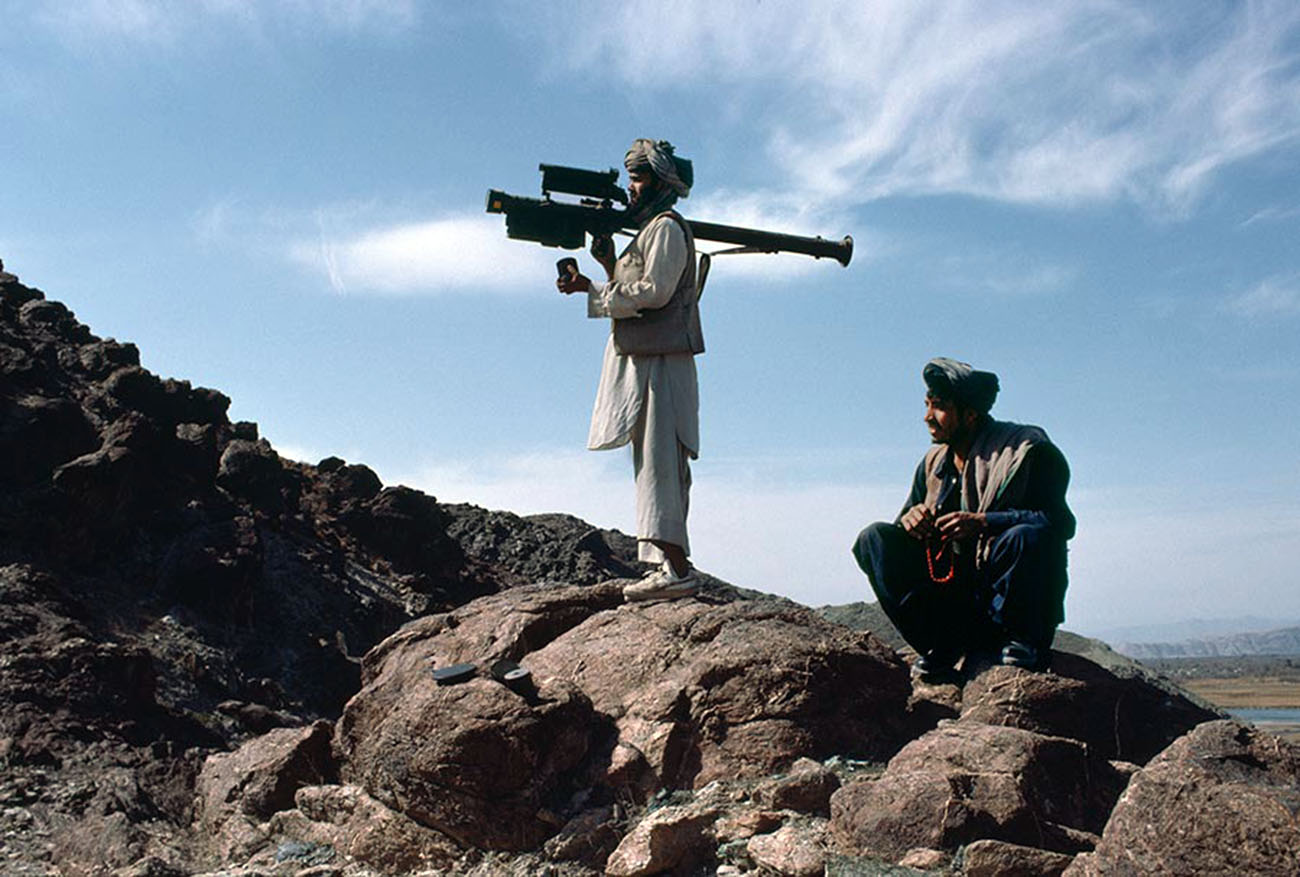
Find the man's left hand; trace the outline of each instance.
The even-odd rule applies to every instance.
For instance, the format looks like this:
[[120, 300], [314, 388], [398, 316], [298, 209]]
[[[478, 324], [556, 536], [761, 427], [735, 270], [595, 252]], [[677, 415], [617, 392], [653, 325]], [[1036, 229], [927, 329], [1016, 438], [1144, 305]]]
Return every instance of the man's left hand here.
[[984, 514], [964, 511], [957, 511], [942, 515], [935, 521], [935, 526], [941, 536], [945, 539], [965, 539], [977, 536], [985, 531], [987, 527], [987, 521]]
[[580, 274], [570, 274], [565, 277], [558, 278], [556, 282], [557, 289], [562, 293], [567, 295], [577, 292], [585, 292], [591, 289], [590, 281], [586, 276]]

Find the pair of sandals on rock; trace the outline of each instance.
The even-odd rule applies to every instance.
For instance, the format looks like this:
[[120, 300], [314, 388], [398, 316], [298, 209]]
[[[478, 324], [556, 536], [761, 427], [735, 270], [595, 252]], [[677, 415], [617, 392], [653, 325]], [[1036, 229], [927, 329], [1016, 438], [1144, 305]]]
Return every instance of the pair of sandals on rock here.
[[[530, 672], [514, 661], [504, 659], [493, 662], [488, 669], [488, 673], [492, 678], [518, 693], [525, 694], [532, 690], [532, 681]], [[432, 674], [438, 685], [451, 685], [465, 682], [477, 676], [478, 666], [473, 663], [461, 663], [433, 669]]]

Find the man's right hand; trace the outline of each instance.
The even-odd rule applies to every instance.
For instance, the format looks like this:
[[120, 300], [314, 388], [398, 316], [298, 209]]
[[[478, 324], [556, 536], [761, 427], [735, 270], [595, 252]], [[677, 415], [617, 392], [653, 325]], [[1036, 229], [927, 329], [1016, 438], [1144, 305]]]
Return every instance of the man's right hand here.
[[904, 513], [900, 520], [900, 524], [907, 533], [912, 537], [919, 540], [926, 540], [936, 535], [935, 518], [931, 510], [925, 504], [917, 504]]
[[608, 278], [612, 279], [615, 262], [615, 253], [612, 237], [608, 235], [593, 235], [590, 251], [592, 256], [605, 270]]

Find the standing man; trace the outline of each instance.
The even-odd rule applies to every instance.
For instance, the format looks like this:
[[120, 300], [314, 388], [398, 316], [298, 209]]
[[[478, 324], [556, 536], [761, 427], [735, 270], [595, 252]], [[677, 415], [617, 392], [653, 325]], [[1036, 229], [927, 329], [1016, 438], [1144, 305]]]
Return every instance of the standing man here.
[[852, 549], [860, 568], [866, 573], [884, 611], [919, 656], [915, 669], [926, 682], [952, 680], [957, 660], [971, 652], [991, 652], [1000, 663], [1036, 670], [1047, 669], [1056, 626], [1063, 621], [1066, 584], [1066, 542], [1074, 535], [1076, 520], [1064, 500], [1070, 472], [1064, 457], [1039, 427], [996, 421], [989, 414], [1000, 387], [996, 375], [947, 358], [934, 358], [924, 368], [926, 421], [933, 445], [917, 468], [908, 500], [894, 524], [876, 523], [863, 530]]
[[594, 238], [591, 253], [604, 268], [609, 281], [602, 283], [572, 272], [556, 281], [561, 293], [587, 292], [588, 317], [611, 318], [611, 333], [606, 346], [587, 448], [600, 451], [632, 444], [636, 487], [637, 529], [640, 560], [661, 564], [658, 569], [623, 590], [627, 600], [659, 600], [690, 596], [698, 590], [698, 580], [690, 564], [686, 521], [691, 480], [689, 461], [698, 456], [698, 388], [694, 356], [704, 351], [698, 311], [693, 237], [683, 218], [672, 209], [677, 199], [687, 197], [694, 179], [691, 162], [676, 156], [669, 142], [637, 139], [624, 157], [629, 176], [629, 215], [639, 229], [616, 262], [610, 238]]

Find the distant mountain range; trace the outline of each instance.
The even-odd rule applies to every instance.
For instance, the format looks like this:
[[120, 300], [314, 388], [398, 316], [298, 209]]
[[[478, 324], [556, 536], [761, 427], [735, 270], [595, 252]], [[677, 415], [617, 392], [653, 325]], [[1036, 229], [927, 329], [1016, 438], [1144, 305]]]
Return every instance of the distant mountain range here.
[[1229, 635], [1191, 638], [1172, 642], [1113, 642], [1114, 648], [1121, 653], [1137, 659], [1191, 657], [1231, 657], [1257, 655], [1300, 655], [1300, 626], [1257, 632], [1236, 633]]
[[1256, 633], [1300, 626], [1300, 618], [1271, 616], [1251, 616], [1190, 619], [1089, 630], [1090, 635], [1110, 643], [1169, 643], [1223, 637], [1237, 634]]
[[[1278, 629], [1217, 635], [1187, 636], [1176, 640], [1160, 641], [1113, 640], [1108, 642], [1101, 639], [1084, 637], [1063, 629], [1058, 631], [1054, 645], [1056, 649], [1082, 655], [1113, 670], [1120, 664], [1119, 655], [1134, 659], [1194, 657], [1233, 657], [1253, 655], [1300, 655], [1300, 626]], [[828, 619], [851, 627], [870, 630], [895, 648], [903, 647], [904, 643], [877, 603], [858, 603], [821, 607], [816, 610]], [[1225, 621], [1196, 621], [1162, 626], [1167, 630], [1201, 627], [1213, 631], [1216, 625], [1249, 623], [1249, 618]], [[1128, 632], [1157, 632], [1161, 627], [1129, 628]], [[1268, 622], [1257, 619], [1260, 628], [1267, 627]]]

